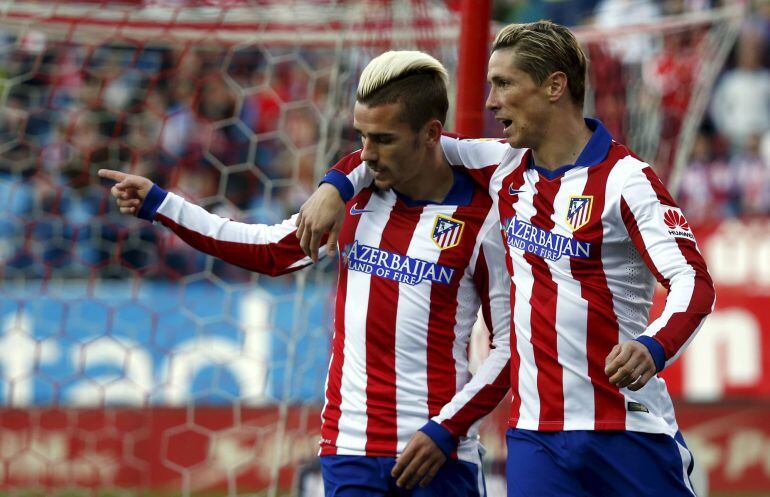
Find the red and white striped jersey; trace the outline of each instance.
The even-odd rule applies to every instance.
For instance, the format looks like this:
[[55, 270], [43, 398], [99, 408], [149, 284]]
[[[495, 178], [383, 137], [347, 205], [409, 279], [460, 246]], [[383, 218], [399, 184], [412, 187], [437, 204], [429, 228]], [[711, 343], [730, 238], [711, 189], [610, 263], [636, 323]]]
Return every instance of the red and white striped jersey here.
[[[441, 142], [450, 164], [467, 167], [474, 178], [488, 189], [499, 212], [508, 253], [506, 264], [513, 283], [511, 298], [515, 337], [511, 344], [511, 382], [513, 394], [509, 426], [533, 430], [628, 430], [675, 435], [677, 428], [672, 404], [663, 379], [656, 376], [637, 392], [613, 387], [604, 371], [606, 356], [617, 343], [636, 339], [648, 346], [659, 370], [676, 359], [695, 334], [714, 305], [713, 284], [685, 217], [650, 167], [613, 139], [599, 121], [585, 120], [595, 132], [575, 164], [551, 171], [536, 167], [529, 149], [515, 149], [497, 140], [462, 140], [444, 136]], [[649, 313], [656, 278], [669, 291], [662, 315], [649, 324]], [[366, 167], [344, 173], [352, 193], [372, 179]]]
[[[417, 431], [431, 420], [459, 440], [457, 458], [479, 463], [477, 422], [497, 405], [509, 389], [510, 284], [504, 268], [505, 256], [497, 214], [487, 193], [478, 187], [468, 175], [461, 171], [444, 203], [414, 203], [393, 191], [377, 191], [368, 187], [350, 200], [339, 239], [340, 258], [331, 355], [322, 420], [321, 454], [396, 456]], [[165, 198], [150, 194], [158, 208], [149, 217], [171, 229], [193, 247], [253, 271], [275, 275], [297, 270], [312, 263], [303, 253], [295, 234], [294, 218], [273, 226], [239, 223], [213, 215], [178, 196], [161, 190]], [[470, 333], [480, 308], [492, 335], [492, 352], [472, 377], [467, 366]], [[350, 170], [361, 163], [359, 152], [344, 158], [337, 166]]]

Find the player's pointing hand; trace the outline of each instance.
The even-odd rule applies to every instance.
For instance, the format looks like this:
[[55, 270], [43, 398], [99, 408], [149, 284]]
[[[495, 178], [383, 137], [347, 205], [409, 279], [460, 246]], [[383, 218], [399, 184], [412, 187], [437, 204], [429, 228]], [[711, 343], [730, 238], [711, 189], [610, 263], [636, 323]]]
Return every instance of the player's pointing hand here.
[[632, 391], [639, 390], [656, 374], [657, 370], [653, 358], [645, 345], [635, 340], [631, 340], [615, 346], [608, 355], [606, 359], [605, 374], [607, 374], [610, 382], [620, 388], [628, 387]]
[[116, 199], [120, 212], [124, 214], [136, 215], [138, 213], [142, 203], [153, 185], [152, 181], [142, 176], [127, 174], [119, 171], [107, 169], [100, 169], [97, 174], [101, 177], [113, 180], [117, 183], [111, 187], [111, 193]]

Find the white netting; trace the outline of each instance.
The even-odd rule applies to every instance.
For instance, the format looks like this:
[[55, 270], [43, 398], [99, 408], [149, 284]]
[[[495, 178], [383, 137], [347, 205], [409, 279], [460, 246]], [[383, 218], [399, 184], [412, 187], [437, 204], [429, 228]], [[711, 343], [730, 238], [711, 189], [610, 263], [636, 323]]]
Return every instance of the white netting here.
[[737, 36], [744, 13], [740, 6], [734, 5], [720, 10], [698, 12], [666, 17], [639, 24], [630, 23], [612, 28], [588, 28], [575, 30], [578, 38], [584, 46], [591, 62], [589, 68], [588, 113], [600, 116], [618, 140], [627, 144], [645, 160], [651, 163], [673, 191], [689, 157], [692, 144], [716, 79]]

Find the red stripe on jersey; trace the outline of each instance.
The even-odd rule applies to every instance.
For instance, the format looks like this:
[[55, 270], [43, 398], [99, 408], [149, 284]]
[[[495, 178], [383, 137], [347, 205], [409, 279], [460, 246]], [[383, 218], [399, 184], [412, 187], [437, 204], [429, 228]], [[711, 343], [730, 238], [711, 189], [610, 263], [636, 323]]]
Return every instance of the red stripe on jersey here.
[[331, 168], [347, 175], [358, 167], [362, 165], [361, 150], [358, 150], [344, 157]]
[[[532, 294], [530, 299], [531, 311], [530, 318], [534, 358], [537, 369], [537, 382], [540, 401], [540, 430], [548, 430], [559, 431], [563, 429], [564, 415], [563, 371], [558, 359], [556, 324], [557, 286], [553, 279], [548, 265], [543, 258], [526, 251], [523, 258], [530, 264], [533, 278]], [[549, 180], [541, 176], [536, 184], [538, 192], [534, 197], [533, 202], [536, 213], [530, 223], [550, 232], [555, 227], [552, 218], [554, 211], [554, 201], [561, 183], [561, 177]]]
[[[430, 417], [437, 415], [443, 406], [449, 402], [455, 394], [457, 384], [455, 362], [446, 360], [453, 357], [453, 348], [455, 337], [456, 315], [459, 285], [465, 270], [457, 270], [450, 285], [434, 283], [431, 287], [427, 342], [427, 366], [428, 408]], [[465, 222], [465, 229], [461, 236], [476, 240], [479, 236], [479, 230], [490, 209], [492, 202], [488, 195], [480, 190], [475, 191], [470, 205], [458, 207], [452, 218]], [[437, 263], [443, 266], [463, 268], [471, 258], [475, 243], [465, 243], [458, 246], [441, 251]]]
[[288, 267], [305, 257], [305, 256], [293, 231], [277, 242], [262, 245], [251, 243], [245, 243], [226, 241], [206, 236], [179, 224], [158, 212], [155, 219], [165, 226], [169, 228], [190, 246], [203, 252], [214, 256], [240, 267], [253, 271], [274, 276], [290, 273], [305, 266]]
[[602, 214], [604, 210], [608, 177], [615, 163], [626, 154], [619, 155], [622, 151], [613, 146], [604, 162], [587, 169], [587, 180], [582, 195], [593, 195], [593, 205], [588, 223], [573, 233], [573, 238], [591, 243], [593, 253], [590, 259], [570, 258], [572, 277], [581, 284], [581, 295], [587, 305], [587, 336], [586, 343], [588, 372], [594, 391], [595, 429], [625, 429], [626, 414], [624, 397], [616, 386], [612, 385], [604, 371], [605, 359], [615, 345], [619, 344], [619, 325], [614, 309], [612, 294], [609, 288], [601, 257], [601, 249], [603, 241], [603, 231]]
[[[397, 453], [397, 423], [395, 357], [396, 313], [380, 312], [380, 309], [398, 309], [399, 283], [393, 280], [371, 276], [366, 327], [367, 418], [367, 441], [365, 447], [367, 454], [375, 455]], [[399, 199], [392, 210], [381, 237], [380, 249], [400, 254], [406, 254], [423, 208], [408, 208]]]
[[[327, 403], [322, 413], [321, 444], [321, 455], [332, 455], [337, 453], [336, 443], [339, 432], [339, 420], [341, 416], [341, 394], [342, 372], [344, 360], [345, 326], [345, 309], [348, 269], [340, 256], [339, 263], [339, 271], [335, 307], [335, 330], [332, 345], [332, 356], [327, 384], [326, 395]], [[341, 228], [340, 239], [354, 239], [358, 223], [364, 217], [346, 215]], [[348, 203], [344, 212], [348, 213], [349, 207], [359, 202], [363, 205], [368, 202], [372, 192], [370, 189], [365, 189]]]
[[[686, 313], [675, 313], [662, 328], [656, 333], [655, 337], [661, 344], [665, 350], [667, 359], [673, 356], [690, 337], [704, 317], [711, 312], [715, 296], [714, 286], [707, 269], [706, 264], [694, 241], [685, 238], [677, 237], [675, 239], [682, 255], [695, 272], [694, 287]], [[678, 207], [669, 193], [650, 167], [645, 167], [643, 171], [661, 204], [674, 207]]]
[[[500, 192], [490, 192], [492, 196], [496, 195], [499, 200], [498, 207], [501, 223], [506, 224], [514, 217], [515, 213], [514, 203], [518, 200], [518, 196], [509, 196], [509, 187], [519, 191], [525, 182], [524, 174], [526, 170], [524, 160], [528, 160], [528, 151], [519, 165], [519, 166], [503, 179]], [[510, 426], [516, 427], [515, 421], [520, 417], [521, 398], [518, 391], [519, 381], [519, 370], [521, 362], [518, 353], [514, 323], [514, 313], [511, 312], [510, 366], [510, 387], [513, 392], [509, 414]], [[516, 290], [515, 283], [512, 279], [510, 293], [510, 310], [515, 310], [515, 300]], [[513, 277], [513, 269], [511, 257], [506, 256], [506, 265], [509, 275]], [[507, 251], [511, 250], [507, 245], [505, 235], [501, 232], [502, 241]]]
[[460, 169], [469, 175], [483, 190], [488, 191], [492, 177], [500, 165], [496, 164], [483, 167], [468, 169]]

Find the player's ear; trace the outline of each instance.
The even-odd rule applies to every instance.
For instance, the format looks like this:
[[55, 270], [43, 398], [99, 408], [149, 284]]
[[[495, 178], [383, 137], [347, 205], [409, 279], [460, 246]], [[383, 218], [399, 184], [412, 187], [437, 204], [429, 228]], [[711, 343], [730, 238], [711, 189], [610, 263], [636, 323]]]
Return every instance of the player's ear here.
[[425, 137], [426, 141], [429, 146], [436, 146], [440, 144], [440, 139], [443, 132], [443, 126], [438, 119], [432, 119], [426, 123], [424, 127], [425, 133]]
[[554, 102], [558, 101], [568, 90], [568, 79], [566, 74], [560, 71], [556, 71], [548, 76], [544, 84], [549, 100], [549, 101]]

